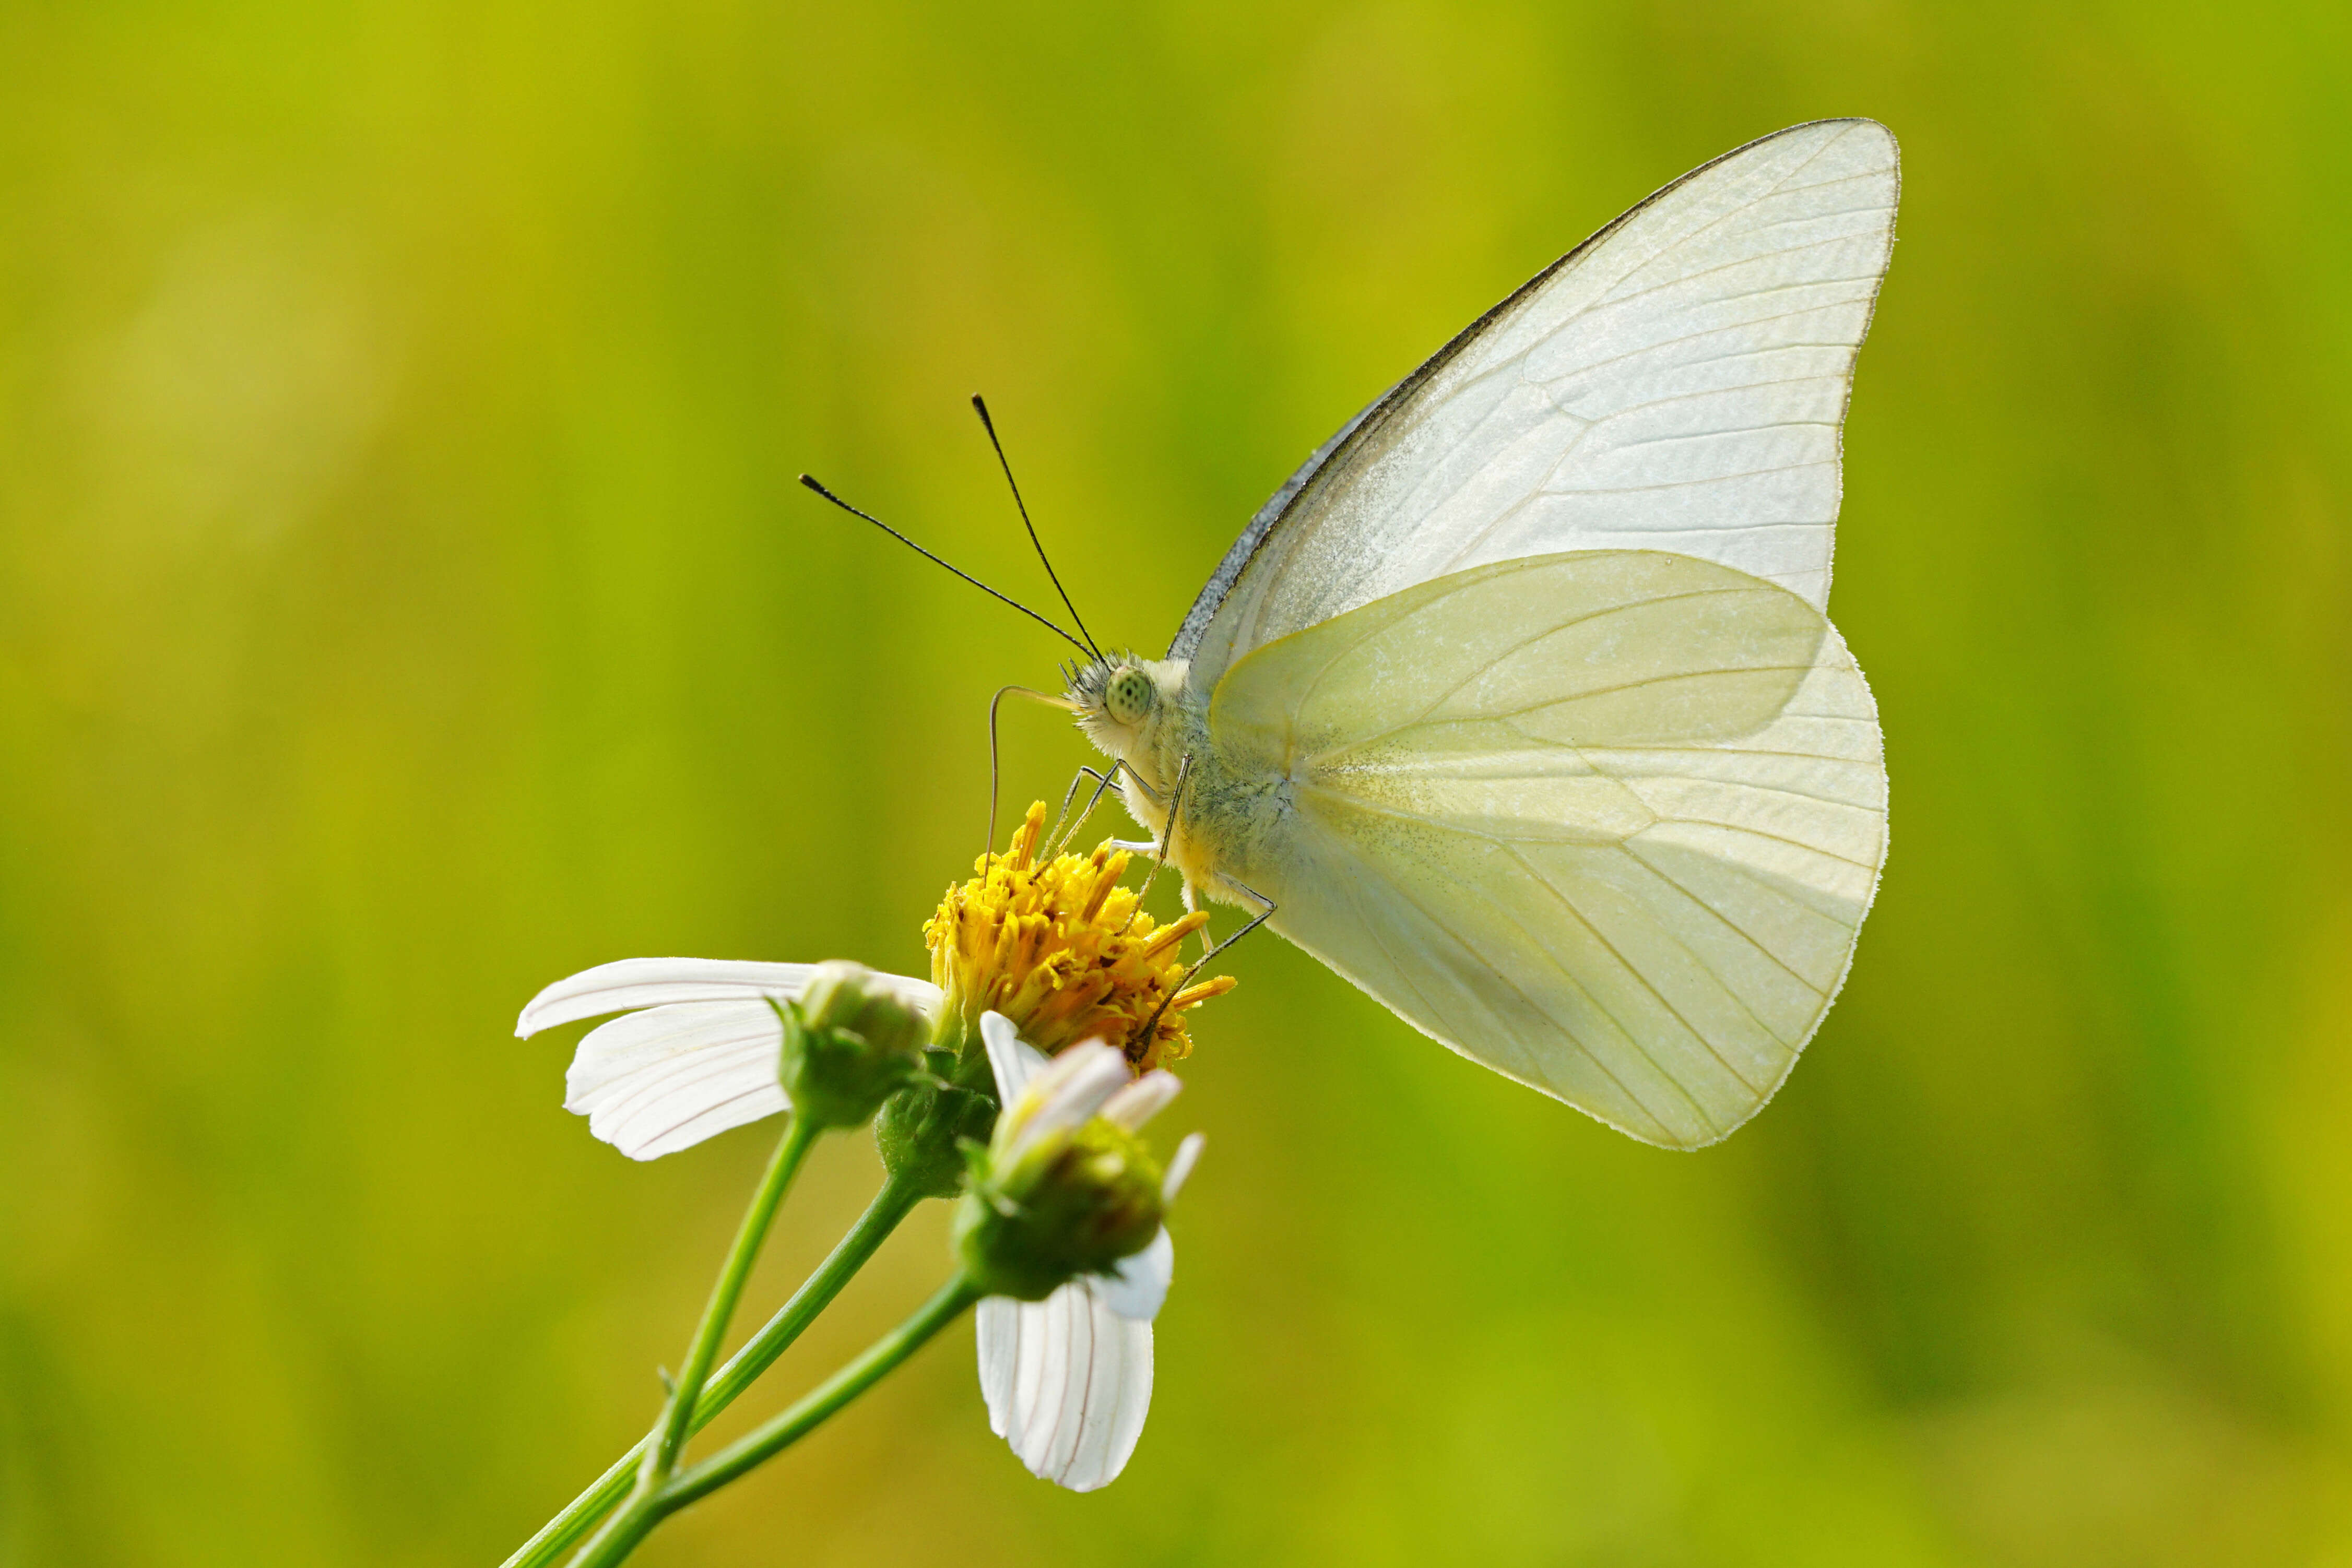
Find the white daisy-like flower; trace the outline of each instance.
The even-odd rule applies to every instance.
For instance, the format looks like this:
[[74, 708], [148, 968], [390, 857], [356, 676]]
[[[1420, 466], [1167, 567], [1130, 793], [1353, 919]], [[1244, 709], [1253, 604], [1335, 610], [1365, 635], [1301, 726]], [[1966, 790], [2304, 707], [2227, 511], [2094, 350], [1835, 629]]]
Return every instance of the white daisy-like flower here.
[[[550, 985], [524, 1006], [515, 1031], [522, 1039], [563, 1023], [624, 1012], [582, 1038], [566, 1075], [565, 1109], [588, 1117], [591, 1133], [635, 1160], [650, 1160], [789, 1108], [778, 1078], [782, 1028], [772, 1003], [798, 1000], [818, 966], [810, 964], [677, 958], [635, 958], [598, 966]], [[927, 980], [878, 973], [874, 978], [929, 1017], [939, 1014], [941, 992]]]
[[[770, 1000], [797, 1000], [816, 965], [649, 958], [602, 965], [545, 988], [522, 1012], [518, 1035], [631, 1009], [583, 1039], [567, 1076], [566, 1108], [589, 1117], [592, 1132], [634, 1159], [651, 1159], [787, 1108], [775, 1073], [781, 1030]], [[1037, 1302], [987, 1297], [975, 1312], [980, 1378], [992, 1427], [1033, 1473], [1074, 1490], [1095, 1490], [1117, 1478], [1129, 1458], [1144, 1427], [1153, 1382], [1153, 1322], [1172, 1281], [1173, 1247], [1164, 1225], [1145, 1249], [1121, 1260], [1113, 1273], [1079, 1277]], [[1010, 1151], [1098, 1114], [1131, 1132], [1170, 1103], [1181, 1085], [1163, 1069], [1132, 1079], [1120, 1052], [1093, 1042], [1050, 1059], [1023, 1040], [1005, 1016], [989, 1011], [979, 1022], [1003, 1103], [1013, 1107], [1047, 1073]], [[1174, 1199], [1202, 1147], [1197, 1133], [1181, 1144], [1163, 1174], [1161, 1201]], [[877, 976], [927, 1012], [937, 1011], [939, 988], [910, 977]]]
[[[1037, 857], [1045, 808], [1032, 806], [1004, 854], [982, 857], [972, 879], [950, 887], [924, 932], [932, 955], [932, 979], [877, 975], [934, 1023], [934, 1042], [960, 1048], [981, 1013], [992, 1009], [1011, 1018], [1023, 1039], [1050, 1053], [1094, 1037], [1118, 1042], [1134, 1071], [1181, 1058], [1190, 1049], [1185, 1019], [1190, 1009], [1232, 988], [1229, 977], [1186, 986], [1177, 945], [1208, 918], [1197, 913], [1161, 926], [1119, 883], [1129, 860], [1107, 844], [1089, 854]], [[798, 999], [817, 967], [810, 964], [677, 958], [635, 958], [601, 965], [550, 985], [523, 1008], [515, 1032], [524, 1038], [563, 1023], [625, 1012], [583, 1038], [566, 1076], [566, 1108], [589, 1118], [591, 1132], [634, 1159], [652, 1159], [788, 1108], [776, 1077], [782, 1030], [770, 1002]]]
[[[1107, 845], [1087, 855], [1037, 856], [1045, 808], [1033, 806], [1004, 854], [982, 857], [972, 879], [951, 887], [925, 929], [933, 978], [873, 974], [866, 984], [893, 993], [932, 1022], [932, 1041], [964, 1055], [975, 1024], [1003, 1105], [1027, 1107], [1009, 1134], [1028, 1142], [1100, 1116], [1129, 1134], [1174, 1097], [1178, 1082], [1158, 1065], [1188, 1053], [1187, 1012], [1233, 987], [1224, 977], [1188, 986], [1177, 946], [1207, 918], [1199, 913], [1160, 925], [1119, 883], [1129, 858]], [[790, 1108], [778, 1077], [783, 1032], [773, 1004], [800, 1000], [819, 965], [686, 958], [634, 958], [592, 967], [547, 987], [521, 1009], [517, 1036], [618, 1013], [581, 1039], [567, 1073], [565, 1108], [588, 1118], [591, 1132], [633, 1159], [650, 1160]], [[1142, 1428], [1152, 1384], [1151, 1325], [1172, 1277], [1172, 1248], [1162, 1226], [1149, 1245], [1104, 1273], [1083, 1275], [1037, 1301], [987, 1297], [977, 1312], [981, 1376], [992, 1425], [1034, 1473], [1079, 1491], [1106, 1485], [1124, 1468]], [[1180, 1146], [1161, 1177], [1160, 1202], [1173, 1199], [1199, 1151], [1197, 1135]]]
[[[1034, 1474], [1076, 1491], [1097, 1490], [1117, 1478], [1131, 1456], [1145, 1424], [1153, 1381], [1153, 1322], [1172, 1281], [1173, 1244], [1162, 1225], [1146, 1248], [1120, 1260], [1110, 1273], [1080, 1275], [1036, 1302], [993, 1295], [982, 1301], [976, 1314], [980, 1379], [992, 1426]], [[989, 1012], [980, 1023], [1006, 1114], [994, 1158], [1011, 1163], [1039, 1140], [1100, 1116], [1131, 1134], [1172, 1100], [1181, 1085], [1162, 1069], [1131, 1080], [1119, 1052], [1099, 1044], [1080, 1045], [1052, 1060], [1020, 1040], [1009, 1019]], [[1160, 1203], [1172, 1202], [1196, 1162], [1202, 1140], [1197, 1133], [1181, 1142], [1161, 1177]]]

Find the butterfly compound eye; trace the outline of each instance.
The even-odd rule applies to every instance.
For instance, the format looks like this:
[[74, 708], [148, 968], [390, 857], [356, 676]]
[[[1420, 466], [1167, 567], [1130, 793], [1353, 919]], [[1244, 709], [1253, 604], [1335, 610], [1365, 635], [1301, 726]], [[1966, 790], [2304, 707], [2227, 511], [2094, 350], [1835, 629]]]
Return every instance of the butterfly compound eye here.
[[1105, 705], [1111, 717], [1123, 725], [1132, 725], [1140, 721], [1151, 709], [1156, 695], [1151, 680], [1143, 671], [1130, 667], [1114, 676], [1105, 691]]

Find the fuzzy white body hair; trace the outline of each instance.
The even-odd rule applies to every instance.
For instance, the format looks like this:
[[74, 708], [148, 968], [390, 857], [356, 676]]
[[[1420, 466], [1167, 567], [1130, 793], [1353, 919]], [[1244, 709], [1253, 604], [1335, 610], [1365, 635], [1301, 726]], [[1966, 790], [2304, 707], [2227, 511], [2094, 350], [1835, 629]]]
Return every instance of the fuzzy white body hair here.
[[[1291, 814], [1290, 779], [1259, 767], [1238, 772], [1208, 737], [1211, 694], [1190, 685], [1188, 661], [1108, 658], [1080, 670], [1067, 691], [1083, 734], [1108, 757], [1123, 765], [1119, 791], [1130, 815], [1158, 843], [1166, 836], [1170, 806], [1180, 775], [1185, 779], [1182, 805], [1166, 862], [1183, 876], [1188, 908], [1204, 897], [1256, 909], [1259, 902], [1237, 891], [1267, 868], [1281, 829]], [[1110, 678], [1128, 669], [1140, 670], [1150, 679], [1154, 698], [1148, 711], [1131, 722], [1121, 722], [1102, 696]]]

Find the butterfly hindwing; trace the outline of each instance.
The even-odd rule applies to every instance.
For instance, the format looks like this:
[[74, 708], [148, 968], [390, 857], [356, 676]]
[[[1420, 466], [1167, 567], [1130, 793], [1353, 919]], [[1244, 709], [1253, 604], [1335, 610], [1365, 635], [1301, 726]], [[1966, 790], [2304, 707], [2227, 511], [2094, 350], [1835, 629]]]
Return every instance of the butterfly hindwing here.
[[1783, 1078], [1840, 985], [1885, 852], [1885, 789], [1874, 707], [1852, 658], [1820, 611], [1789, 590], [1688, 555], [1601, 550], [1523, 559], [1451, 574], [1316, 624], [1251, 653], [1219, 685], [1208, 736], [1228, 768], [1287, 783], [1278, 824], [1234, 874], [1277, 902], [1274, 926], [1437, 1040], [1647, 1141], [1685, 1147], [1716, 1141], [1755, 1112]]

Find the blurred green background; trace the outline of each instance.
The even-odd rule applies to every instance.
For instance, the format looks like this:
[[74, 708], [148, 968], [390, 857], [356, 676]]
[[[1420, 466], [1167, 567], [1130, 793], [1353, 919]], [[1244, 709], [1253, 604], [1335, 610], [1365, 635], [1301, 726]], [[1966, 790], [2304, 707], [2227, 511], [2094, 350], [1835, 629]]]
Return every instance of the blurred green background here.
[[[1885, 119], [1906, 159], [1901, 244], [1857, 382], [1834, 612], [1881, 699], [1895, 789], [1891, 867], [1845, 997], [1778, 1103], [1728, 1145], [1692, 1156], [1645, 1149], [1440, 1051], [1275, 939], [1240, 949], [1169, 1131], [1207, 1129], [1149, 1430], [1125, 1479], [1084, 1499], [1032, 1481], [985, 1429], [964, 1328], [800, 1451], [657, 1537], [649, 1563], [2352, 1564], [2352, 29], [2343, 7], [1495, 4], [1006, 5], [14, 4], [0, 22], [0, 1563], [491, 1563], [644, 1428], [770, 1141], [761, 1129], [635, 1167], [558, 1108], [572, 1037], [510, 1039], [520, 1001], [558, 975], [632, 954], [859, 958], [919, 970], [919, 923], [979, 839], [989, 691], [1052, 676], [1052, 639], [793, 487], [804, 466], [997, 583], [1045, 593], [964, 397], [986, 391], [1063, 572], [1098, 631], [1155, 652], [1244, 517], [1339, 421], [1523, 277], [1662, 182], [1757, 134], [1826, 114]], [[946, 1262], [934, 1204], [746, 1406], [772, 1410], [928, 1291]], [[822, 1150], [747, 1303], [763, 1318], [871, 1190], [868, 1145]], [[1081, 751], [1053, 714], [1008, 719], [1008, 805], [1057, 790]]]

